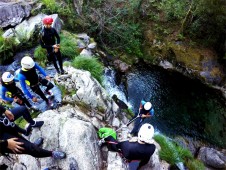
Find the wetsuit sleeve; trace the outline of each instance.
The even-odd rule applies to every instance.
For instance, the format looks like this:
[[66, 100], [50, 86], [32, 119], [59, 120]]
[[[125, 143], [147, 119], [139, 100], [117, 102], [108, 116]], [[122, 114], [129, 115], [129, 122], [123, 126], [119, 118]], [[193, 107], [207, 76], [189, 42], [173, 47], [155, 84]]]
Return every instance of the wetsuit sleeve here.
[[8, 144], [7, 140], [0, 140], [0, 153], [5, 154], [2, 152], [2, 148], [7, 148]]
[[47, 76], [43, 68], [36, 63], [35, 62], [35, 67], [40, 73], [46, 77]]
[[143, 100], [142, 99], [140, 105], [139, 109], [142, 109], [144, 105], [146, 102]]
[[108, 150], [118, 152], [119, 151], [117, 145], [118, 145], [118, 141], [113, 138], [112, 136], [109, 136], [104, 139], [107, 144], [107, 146]]
[[12, 102], [13, 100], [13, 98], [6, 97], [6, 93], [7, 89], [5, 87], [1, 86], [1, 98], [6, 101]]
[[146, 102], [143, 100], [141, 100], [141, 105], [143, 106]]
[[19, 74], [18, 78], [20, 81], [21, 87], [25, 95], [26, 95], [30, 98], [32, 99], [33, 97], [31, 94], [28, 90], [26, 86], [25, 80], [26, 80], [25, 76], [24, 76], [21, 74]]
[[0, 114], [1, 116], [4, 112], [5, 114], [6, 108], [1, 105], [0, 106]]
[[151, 116], [155, 115], [154, 114], [154, 109], [152, 108], [149, 113], [150, 113]]
[[59, 35], [56, 30], [57, 29], [52, 28], [54, 29], [54, 34], [57, 39], [57, 44], [60, 44], [60, 39]]

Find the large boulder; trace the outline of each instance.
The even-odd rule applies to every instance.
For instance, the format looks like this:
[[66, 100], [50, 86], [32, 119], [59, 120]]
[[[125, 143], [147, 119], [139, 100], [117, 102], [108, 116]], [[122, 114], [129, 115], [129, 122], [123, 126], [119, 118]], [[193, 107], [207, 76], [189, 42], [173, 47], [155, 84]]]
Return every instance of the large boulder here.
[[205, 165], [210, 166], [214, 168], [221, 169], [226, 169], [226, 154], [222, 152], [216, 150], [212, 148], [204, 147], [202, 147], [202, 149], [201, 147], [198, 155], [198, 159], [199, 159], [203, 162], [204, 162]]
[[75, 159], [80, 170], [102, 170], [102, 161], [101, 151], [97, 143], [97, 135], [94, 126], [90, 122], [81, 120], [79, 116], [83, 114], [80, 110], [75, 109], [71, 107], [66, 108], [62, 108], [59, 112], [55, 110], [47, 111], [39, 115], [37, 119], [45, 122], [43, 126], [39, 129], [34, 129], [28, 139], [31, 141], [33, 141], [39, 137], [43, 137], [45, 139], [42, 148], [49, 150], [60, 150], [66, 152], [67, 156], [64, 160], [55, 160], [51, 157], [38, 159], [28, 155], [18, 155], [17, 160], [17, 164], [8, 164], [7, 160], [5, 163], [10, 167], [15, 170], [17, 170], [18, 167], [31, 170], [43, 169], [47, 168], [64, 169], [69, 169], [71, 159]]
[[[14, 28], [11, 28], [5, 31], [5, 32], [3, 35], [4, 38], [8, 38], [12, 37], [15, 38], [16, 43], [19, 44], [30, 41], [37, 41], [40, 31], [41, 33], [42, 25], [42, 19], [47, 15], [43, 14], [38, 14], [37, 16], [31, 17], [27, 20], [25, 20]], [[55, 14], [51, 15], [54, 20], [53, 24], [52, 25], [58, 32], [59, 33], [61, 29], [62, 25], [62, 24], [58, 16], [58, 14]]]
[[91, 76], [90, 72], [76, 69], [72, 67], [67, 67], [66, 70], [68, 73], [67, 75], [63, 75], [56, 78], [58, 84], [61, 85], [65, 86], [67, 90], [76, 90], [76, 92], [72, 97], [68, 96], [67, 96], [63, 99], [67, 101], [72, 101], [83, 102], [91, 108], [101, 110], [103, 113], [103, 115], [95, 115], [98, 116], [100, 120], [105, 120], [111, 123], [113, 119], [117, 114], [119, 110], [118, 106], [115, 103], [107, 94], [107, 93], [103, 87], [102, 87], [98, 81]]
[[10, 26], [15, 26], [20, 23], [21, 23], [21, 21], [29, 16], [32, 8], [31, 7], [29, 4], [23, 1], [18, 1], [20, 2], [7, 2], [9, 3], [4, 2], [0, 2], [0, 27], [2, 28]]

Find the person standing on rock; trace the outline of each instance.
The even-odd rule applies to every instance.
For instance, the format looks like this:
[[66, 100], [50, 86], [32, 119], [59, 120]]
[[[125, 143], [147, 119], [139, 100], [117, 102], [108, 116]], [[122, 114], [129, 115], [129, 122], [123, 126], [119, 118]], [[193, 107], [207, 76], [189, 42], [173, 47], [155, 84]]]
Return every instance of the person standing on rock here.
[[[110, 151], [114, 151], [119, 152], [119, 153], [124, 160], [129, 163], [136, 160], [140, 160], [139, 166], [138, 164], [136, 168], [138, 170], [143, 166], [148, 163], [149, 160], [155, 151], [156, 147], [153, 143], [154, 143], [153, 137], [154, 135], [154, 129], [152, 125], [147, 123], [146, 123], [141, 126], [141, 127], [138, 133], [138, 137], [135, 138], [129, 141], [118, 142], [115, 138], [115, 136], [113, 136], [109, 135], [109, 132], [106, 133], [110, 136], [106, 136], [102, 139], [104, 139], [105, 143]], [[105, 133], [102, 128], [101, 133]], [[133, 167], [135, 165], [129, 164]], [[100, 133], [99, 136], [101, 137]]]
[[137, 136], [138, 131], [141, 126], [144, 122], [145, 119], [148, 118], [152, 117], [154, 114], [154, 110], [152, 106], [151, 102], [147, 102], [143, 100], [142, 99], [140, 105], [139, 109], [139, 113], [132, 118], [138, 117], [135, 121], [133, 130], [129, 133], [132, 134], [130, 135]]
[[[29, 122], [32, 127], [40, 127], [42, 126], [44, 122], [42, 121], [35, 121], [31, 118], [29, 113], [26, 107], [25, 106], [21, 106], [17, 108], [15, 108], [10, 111], [5, 109], [4, 107], [0, 106], [0, 155], [13, 154], [27, 154], [37, 158], [47, 157], [51, 157], [51, 156], [55, 159], [62, 159], [66, 156], [64, 152], [56, 151], [51, 151], [45, 150], [41, 148], [37, 145], [39, 145], [42, 143], [43, 139], [39, 139], [34, 143], [32, 143], [27, 140], [18, 133], [21, 133], [21, 129], [12, 122], [18, 118], [23, 114], [24, 118]], [[7, 120], [2, 118], [4, 113], [7, 118]]]
[[[22, 68], [21, 69], [18, 75], [18, 78], [20, 82], [23, 92], [30, 98], [31, 98], [33, 102], [37, 102], [37, 98], [36, 97], [31, 95], [26, 86], [26, 82], [28, 83], [32, 91], [37, 94], [46, 102], [47, 106], [51, 106], [51, 103], [44, 94], [48, 95], [51, 96], [53, 95], [49, 90], [53, 88], [55, 86], [49, 81], [50, 79], [50, 77], [46, 75], [46, 74], [43, 68], [41, 67], [36, 63], [34, 61], [31, 57], [27, 56], [26, 56], [22, 58], [21, 63]], [[46, 94], [43, 93], [39, 86], [39, 84], [46, 86], [45, 93]], [[45, 79], [41, 77], [37, 74], [36, 70], [38, 70], [45, 78]]]
[[[36, 110], [37, 110], [37, 107], [33, 105], [33, 107], [30, 103], [20, 88], [16, 86], [16, 82], [20, 81], [14, 77], [10, 72], [4, 72], [1, 78], [1, 97], [4, 101], [13, 102], [13, 101], [18, 104], [21, 105], [25, 105], [29, 108]], [[8, 93], [10, 93], [8, 97], [5, 95]]]
[[[49, 16], [45, 16], [47, 17], [44, 17], [43, 22], [44, 27], [41, 32], [40, 37], [40, 43], [41, 47], [46, 49], [48, 54], [47, 57], [47, 58], [49, 62], [53, 62], [55, 68], [58, 74], [63, 74], [66, 72], [63, 70], [62, 57], [60, 50], [60, 38], [56, 30], [51, 26], [53, 22], [53, 18]], [[57, 60], [58, 62], [60, 67], [60, 71], [57, 64]]]

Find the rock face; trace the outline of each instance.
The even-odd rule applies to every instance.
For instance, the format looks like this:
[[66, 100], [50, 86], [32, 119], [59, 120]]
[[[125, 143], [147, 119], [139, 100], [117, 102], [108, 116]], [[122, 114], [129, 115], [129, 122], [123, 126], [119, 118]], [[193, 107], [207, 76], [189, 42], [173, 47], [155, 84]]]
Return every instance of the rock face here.
[[199, 152], [198, 156], [198, 160], [199, 159], [203, 162], [204, 162], [205, 165], [210, 166], [217, 169], [226, 169], [226, 154], [225, 154], [222, 152], [220, 152], [212, 148], [202, 147]]
[[23, 19], [28, 17], [30, 14], [32, 8], [31, 7], [28, 3], [20, 1], [21, 2], [10, 2], [6, 3], [4, 2], [0, 2], [0, 27], [3, 28], [9, 26], [14, 26], [20, 23]]
[[124, 73], [128, 71], [130, 67], [130, 66], [126, 64], [126, 63], [119, 60], [115, 60], [114, 62], [114, 65], [120, 72]]
[[[37, 41], [38, 39], [39, 34], [42, 28], [42, 19], [47, 15], [43, 14], [38, 14], [37, 16], [31, 17], [27, 20], [25, 20], [14, 28], [11, 28], [6, 31], [3, 35], [4, 38], [14, 37], [17, 44], [20, 44], [24, 42], [31, 41]], [[53, 24], [51, 25], [59, 32], [60, 32], [62, 24], [60, 21], [59, 17], [58, 19], [58, 14], [55, 14], [51, 15], [54, 20]]]
[[57, 77], [57, 80], [58, 84], [63, 85], [70, 91], [71, 90], [76, 90], [76, 94], [72, 95], [72, 97], [68, 96], [65, 97], [64, 100], [69, 101], [76, 101], [83, 102], [89, 106], [90, 108], [102, 110], [103, 114], [98, 116], [99, 119], [105, 120], [109, 122], [112, 122], [114, 117], [117, 115], [118, 111], [118, 107], [110, 98], [107, 94], [104, 88], [91, 76], [90, 72], [86, 71], [79, 70], [72, 67], [69, 67], [65, 70], [69, 73], [65, 76], [61, 76]]
[[77, 163], [80, 170], [102, 170], [102, 164], [101, 151], [97, 143], [98, 139], [94, 127], [90, 122], [86, 121], [80, 120], [78, 115], [82, 115], [83, 113], [77, 109], [78, 110], [68, 107], [64, 107], [59, 111], [53, 110], [47, 111], [39, 115], [37, 119], [45, 122], [43, 126], [39, 129], [34, 129], [28, 140], [33, 141], [39, 137], [44, 137], [44, 143], [42, 148], [49, 150], [55, 150], [55, 149], [63, 151], [67, 153], [66, 159], [57, 161], [50, 157], [46, 158], [36, 159], [30, 156], [26, 155], [19, 155], [17, 165], [8, 164], [9, 168], [10, 167], [14, 166], [14, 170], [18, 169], [15, 167], [21, 166], [27, 169], [32, 170], [49, 168], [64, 169], [69, 169], [70, 163], [70, 159], [74, 159]]

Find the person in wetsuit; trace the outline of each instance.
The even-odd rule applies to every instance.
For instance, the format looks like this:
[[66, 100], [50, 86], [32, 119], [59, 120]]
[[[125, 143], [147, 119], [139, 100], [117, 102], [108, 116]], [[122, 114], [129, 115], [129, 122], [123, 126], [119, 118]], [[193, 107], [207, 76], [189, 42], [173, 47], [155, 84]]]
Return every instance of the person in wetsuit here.
[[[32, 127], [40, 127], [45, 123], [42, 121], [37, 121], [33, 120], [28, 110], [25, 106], [20, 106], [13, 108], [9, 110], [4, 107], [1, 104], [0, 107], [0, 121], [4, 124], [14, 124], [16, 130], [22, 134], [27, 135], [25, 136], [29, 135], [30, 132]], [[20, 127], [15, 125], [14, 121], [20, 117], [22, 116], [29, 124], [26, 130], [21, 128]]]
[[[22, 58], [21, 63], [22, 68], [21, 69], [18, 75], [18, 78], [20, 82], [23, 92], [30, 98], [31, 98], [33, 102], [37, 102], [37, 98], [36, 97], [31, 95], [26, 86], [26, 81], [28, 81], [31, 89], [34, 93], [38, 94], [47, 104], [49, 107], [51, 104], [51, 103], [47, 98], [45, 95], [46, 94], [48, 95], [52, 95], [50, 91], [48, 91], [54, 87], [54, 85], [49, 81], [50, 79], [50, 77], [46, 75], [46, 74], [43, 68], [41, 67], [36, 63], [34, 61], [31, 57], [27, 56], [26, 56]], [[39, 84], [46, 86], [45, 93], [45, 94], [42, 91], [39, 86]], [[45, 78], [40, 77], [37, 73], [36, 70], [38, 70]]]
[[[56, 29], [51, 26], [53, 22], [53, 18], [49, 16], [47, 16], [43, 18], [43, 21], [44, 27], [42, 30], [40, 34], [40, 40], [39, 40], [41, 47], [46, 49], [47, 51], [47, 58], [49, 62], [53, 62], [55, 68], [58, 74], [63, 74], [66, 72], [63, 70], [62, 57], [60, 50], [60, 38], [56, 30]], [[60, 69], [58, 68], [57, 61], [58, 61], [60, 68]]]
[[136, 136], [137, 136], [138, 131], [141, 126], [144, 122], [144, 120], [153, 116], [154, 114], [154, 110], [151, 103], [149, 102], [145, 102], [147, 101], [142, 100], [140, 104], [139, 111], [140, 112], [131, 119], [133, 119], [138, 116], [139, 116], [135, 121], [134, 126], [131, 132], [130, 133], [131, 135]]
[[[153, 139], [152, 139], [154, 135], [154, 129], [152, 125], [147, 123], [146, 123], [142, 125], [138, 133], [138, 137], [136, 141], [128, 141], [118, 142], [114, 136], [106, 136], [104, 139], [106, 143], [105, 143], [110, 151], [115, 151], [120, 153], [122, 157], [123, 158], [124, 158], [129, 162], [136, 160], [140, 160], [140, 162], [137, 168], [139, 170], [143, 165], [147, 164], [150, 158], [153, 154], [155, 152], [156, 146], [152, 143], [154, 143]], [[104, 132], [102, 128], [102, 133], [106, 133], [109, 134], [109, 133], [110, 132]], [[113, 134], [114, 133], [110, 133], [111, 134]]]
[[[32, 127], [40, 127], [42, 126], [44, 122], [43, 121], [35, 122], [31, 118], [29, 115], [27, 110], [25, 106], [21, 106], [17, 108], [15, 108], [10, 111], [6, 109], [2, 106], [0, 104], [0, 154], [3, 155], [10, 154], [27, 154], [37, 158], [47, 157], [51, 157], [51, 156], [56, 159], [62, 159], [66, 156], [64, 152], [58, 151], [50, 151], [43, 149], [39, 147], [35, 144], [30, 142], [20, 135], [21, 131], [12, 121], [14, 121], [22, 115], [23, 115], [26, 120], [30, 122], [34, 122], [34, 126]], [[5, 117], [7, 117], [8, 121], [8, 123], [5, 119], [4, 121]], [[5, 116], [2, 115], [5, 114]]]
[[[1, 78], [1, 97], [4, 101], [11, 102], [15, 101], [14, 102], [20, 105], [25, 105], [29, 108], [36, 110], [37, 110], [37, 107], [33, 105], [33, 107], [30, 103], [20, 88], [16, 86], [16, 82], [20, 81], [14, 77], [10, 72], [4, 72]], [[7, 97], [6, 93], [9, 93], [10, 96]]]

